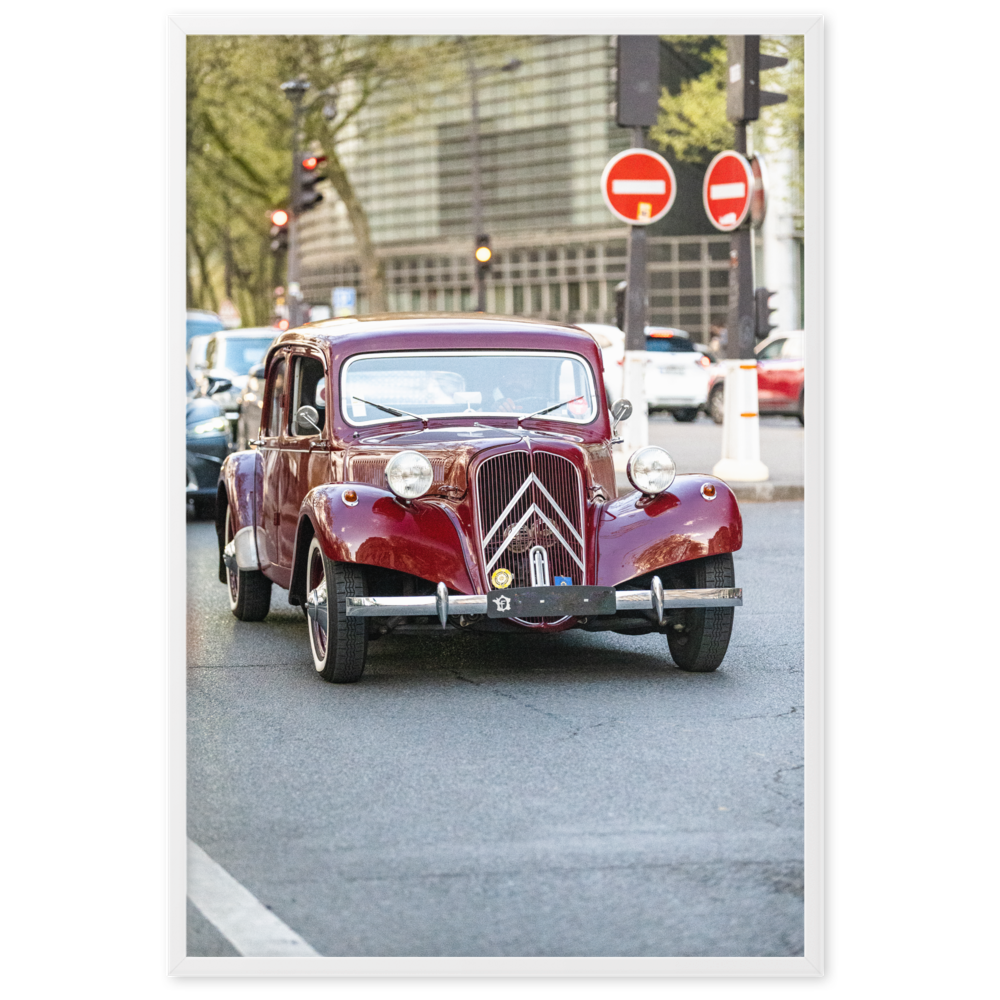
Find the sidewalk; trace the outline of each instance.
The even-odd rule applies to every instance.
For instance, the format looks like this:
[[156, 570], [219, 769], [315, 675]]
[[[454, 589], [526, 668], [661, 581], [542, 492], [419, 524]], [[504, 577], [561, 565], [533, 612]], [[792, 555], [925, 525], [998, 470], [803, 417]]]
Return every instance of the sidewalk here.
[[[768, 468], [771, 478], [763, 483], [734, 483], [729, 485], [741, 502], [761, 502], [785, 500], [802, 500], [804, 496], [804, 429], [795, 418], [780, 416], [765, 416], [760, 419], [761, 459]], [[710, 473], [721, 456], [722, 429], [702, 413], [693, 423], [679, 423], [668, 415], [656, 415], [650, 418], [650, 442], [667, 450], [675, 461], [678, 473]], [[633, 490], [624, 472], [624, 463], [629, 456], [623, 456], [616, 477], [619, 493]]]

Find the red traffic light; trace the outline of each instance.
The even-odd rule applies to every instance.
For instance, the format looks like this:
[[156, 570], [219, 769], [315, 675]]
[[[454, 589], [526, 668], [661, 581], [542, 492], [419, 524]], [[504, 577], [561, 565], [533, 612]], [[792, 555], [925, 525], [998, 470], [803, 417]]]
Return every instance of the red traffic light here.
[[287, 224], [289, 220], [289, 214], [284, 210], [279, 209], [273, 211], [271, 214], [271, 221], [274, 226], [283, 226]]
[[325, 156], [307, 156], [302, 161], [302, 167], [307, 171], [312, 171], [327, 160]]

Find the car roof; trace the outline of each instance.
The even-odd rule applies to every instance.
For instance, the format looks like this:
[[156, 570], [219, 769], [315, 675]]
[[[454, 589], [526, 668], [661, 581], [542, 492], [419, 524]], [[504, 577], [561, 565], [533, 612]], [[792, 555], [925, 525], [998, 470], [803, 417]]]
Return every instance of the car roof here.
[[591, 335], [574, 326], [520, 317], [479, 314], [410, 313], [344, 317], [310, 323], [281, 334], [271, 350], [287, 344], [310, 342], [317, 346], [327, 346], [333, 354], [344, 356], [364, 350], [463, 349], [490, 349], [498, 347], [495, 337], [503, 336], [505, 341], [500, 349], [529, 350], [572, 350], [585, 353], [600, 352], [596, 342]]
[[232, 339], [236, 338], [245, 337], [253, 338], [257, 339], [265, 337], [269, 337], [274, 338], [282, 332], [276, 327], [257, 327], [255, 328], [240, 328], [218, 331], [211, 335], [216, 338]]
[[644, 331], [646, 337], [662, 338], [667, 339], [675, 337], [680, 337], [690, 339], [690, 335], [687, 331], [677, 328], [654, 326], [646, 326]]

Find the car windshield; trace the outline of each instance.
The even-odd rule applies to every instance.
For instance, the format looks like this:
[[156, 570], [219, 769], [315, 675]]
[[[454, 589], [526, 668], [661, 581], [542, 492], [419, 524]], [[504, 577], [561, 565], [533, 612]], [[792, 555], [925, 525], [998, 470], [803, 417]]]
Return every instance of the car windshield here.
[[696, 349], [688, 338], [677, 336], [668, 337], [646, 336], [646, 350], [652, 352], [695, 352]]
[[341, 408], [347, 421], [355, 426], [399, 419], [376, 408], [372, 403], [395, 408], [423, 417], [444, 416], [526, 416], [554, 406], [542, 419], [587, 423], [595, 418], [597, 408], [593, 377], [589, 366], [579, 356], [560, 353], [496, 351], [472, 351], [464, 352], [415, 352], [360, 356], [347, 361], [342, 371]]
[[222, 366], [238, 375], [247, 375], [252, 366], [261, 361], [272, 342], [272, 338], [264, 337], [260, 338], [228, 338], [224, 341], [225, 349], [225, 359]]

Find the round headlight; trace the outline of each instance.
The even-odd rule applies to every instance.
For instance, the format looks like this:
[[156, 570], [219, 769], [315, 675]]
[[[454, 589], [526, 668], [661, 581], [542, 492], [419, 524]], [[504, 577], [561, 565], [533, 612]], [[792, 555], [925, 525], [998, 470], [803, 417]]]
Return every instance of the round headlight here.
[[663, 449], [656, 446], [649, 446], [639, 450], [632, 455], [627, 465], [627, 476], [632, 485], [638, 490], [647, 495], [653, 495], [661, 493], [668, 489], [674, 480], [676, 473], [675, 463], [669, 454]]
[[433, 480], [433, 472], [431, 464], [426, 457], [416, 451], [402, 451], [395, 455], [389, 462], [386, 468], [386, 475], [390, 489], [399, 497], [407, 500], [416, 498], [427, 492]]

